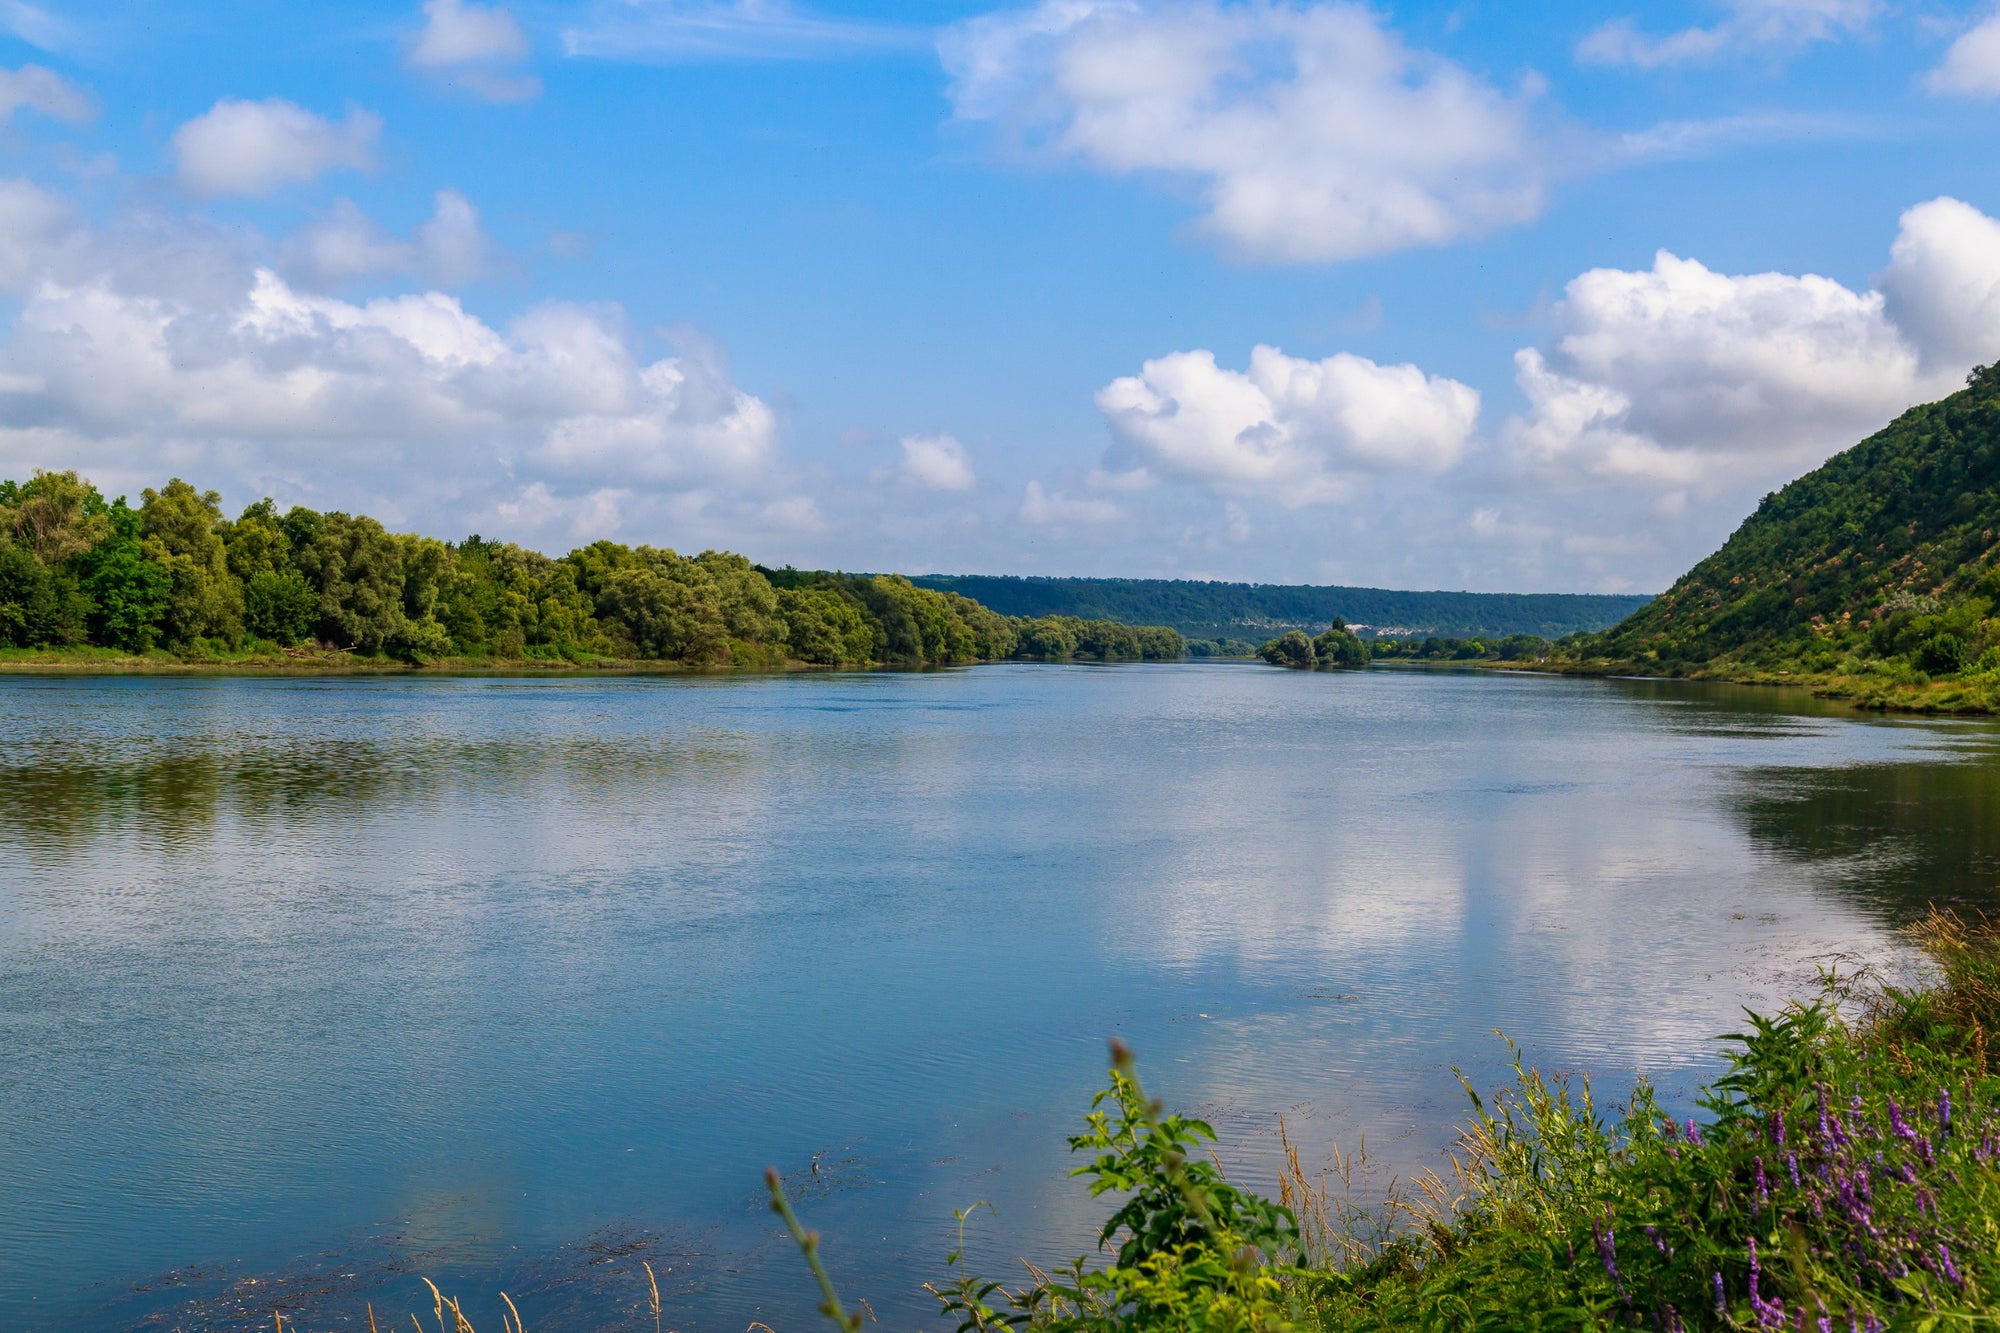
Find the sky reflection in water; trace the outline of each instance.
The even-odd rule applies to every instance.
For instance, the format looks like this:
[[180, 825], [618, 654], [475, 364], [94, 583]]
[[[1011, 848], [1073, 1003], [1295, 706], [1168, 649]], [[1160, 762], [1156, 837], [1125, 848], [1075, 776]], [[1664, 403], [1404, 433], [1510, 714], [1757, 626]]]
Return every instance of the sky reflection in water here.
[[0, 680], [0, 1111], [10, 1164], [0, 1183], [0, 1327], [224, 1327], [278, 1293], [304, 1293], [313, 1328], [415, 1303], [413, 1270], [441, 1276], [483, 1306], [504, 1285], [541, 1329], [627, 1327], [643, 1299], [638, 1257], [667, 1272], [671, 1321], [684, 1330], [807, 1326], [811, 1296], [756, 1197], [765, 1162], [789, 1173], [842, 1278], [893, 1327], [939, 1324], [918, 1287], [951, 1244], [951, 1208], [988, 1198], [972, 1251], [986, 1265], [1085, 1249], [1098, 1211], [1066, 1180], [1062, 1143], [1102, 1075], [1104, 1036], [1123, 1032], [1157, 1093], [1214, 1117], [1239, 1175], [1268, 1181], [1280, 1111], [1313, 1157], [1365, 1138], [1384, 1175], [1432, 1162], [1461, 1103], [1451, 1065], [1491, 1084], [1504, 1066], [1499, 1027], [1546, 1067], [1591, 1067], [1612, 1087], [1645, 1070], [1676, 1098], [1715, 1067], [1710, 1035], [1808, 985], [1823, 956], [1887, 957], [1890, 926], [1931, 899], [1987, 904], [2000, 877], [2000, 732], [1985, 724], [1872, 720], [1772, 691], [1385, 671], [1339, 676], [1207, 665], [1116, 669], [1001, 667], [946, 674], [691, 680]]

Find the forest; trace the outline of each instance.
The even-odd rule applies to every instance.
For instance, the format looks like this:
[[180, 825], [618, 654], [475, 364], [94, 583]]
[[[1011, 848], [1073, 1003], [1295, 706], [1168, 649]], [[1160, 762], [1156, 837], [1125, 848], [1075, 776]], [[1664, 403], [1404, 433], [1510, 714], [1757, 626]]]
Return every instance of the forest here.
[[925, 575], [912, 579], [919, 586], [961, 593], [1004, 613], [1023, 616], [1059, 614], [1174, 626], [1193, 641], [1241, 640], [1241, 656], [1274, 631], [1297, 629], [1317, 633], [1337, 618], [1373, 635], [1475, 637], [1491, 641], [1522, 634], [1552, 639], [1574, 633], [1604, 630], [1647, 604], [1648, 597], [1618, 594], [1537, 594], [1403, 591], [1360, 587], [1234, 583], [1181, 580]]
[[0, 647], [48, 656], [97, 652], [190, 662], [335, 653], [384, 662], [571, 663], [646, 661], [700, 668], [869, 665], [944, 666], [1005, 659], [1130, 661], [1178, 659], [1185, 645], [1177, 630], [1068, 616], [1012, 617], [956, 593], [920, 587], [899, 576], [762, 569], [740, 555], [709, 550], [690, 557], [662, 548], [598, 541], [557, 558], [475, 535], [456, 543], [390, 530], [370, 517], [258, 501], [230, 520], [218, 495], [176, 478], [132, 503], [107, 498], [77, 472], [38, 471], [26, 482], [0, 481]]

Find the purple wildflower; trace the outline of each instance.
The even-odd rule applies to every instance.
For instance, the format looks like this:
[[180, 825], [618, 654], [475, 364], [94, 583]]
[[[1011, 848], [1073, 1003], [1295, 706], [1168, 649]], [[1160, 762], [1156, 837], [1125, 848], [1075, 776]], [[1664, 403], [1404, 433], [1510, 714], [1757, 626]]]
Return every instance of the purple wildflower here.
[[1948, 1244], [1940, 1242], [1938, 1246], [1941, 1273], [1956, 1286], [1962, 1289], [1965, 1285], [1964, 1280], [1953, 1262]]
[[1801, 1183], [1796, 1154], [1788, 1154], [1787, 1163], [1792, 1184], [1795, 1190], [1801, 1188]]
[[1887, 1104], [1892, 1129], [1896, 1136], [1912, 1143], [1917, 1142], [1918, 1136], [1903, 1118], [1900, 1108], [1894, 1099], [1889, 1099]]
[[1946, 1137], [1950, 1134], [1951, 1118], [1951, 1099], [1949, 1087], [1940, 1087], [1938, 1103], [1938, 1120], [1940, 1137]]
[[1727, 1317], [1727, 1306], [1723, 1276], [1717, 1271], [1712, 1274], [1712, 1284], [1715, 1301], [1715, 1306], [1718, 1317]]

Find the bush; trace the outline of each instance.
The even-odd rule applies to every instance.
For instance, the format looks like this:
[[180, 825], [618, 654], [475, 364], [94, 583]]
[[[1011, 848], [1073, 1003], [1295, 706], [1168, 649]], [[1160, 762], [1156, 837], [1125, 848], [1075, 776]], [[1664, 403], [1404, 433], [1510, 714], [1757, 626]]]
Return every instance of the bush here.
[[1293, 630], [1278, 638], [1267, 642], [1259, 650], [1259, 655], [1272, 664], [1295, 668], [1311, 668], [1317, 664], [1317, 655], [1313, 641], [1300, 631]]

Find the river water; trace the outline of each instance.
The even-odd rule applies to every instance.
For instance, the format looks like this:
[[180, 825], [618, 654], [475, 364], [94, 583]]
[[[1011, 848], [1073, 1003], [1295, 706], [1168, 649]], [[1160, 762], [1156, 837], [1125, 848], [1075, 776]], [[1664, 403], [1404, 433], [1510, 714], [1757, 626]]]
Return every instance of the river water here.
[[810, 1283], [761, 1200], [761, 1169], [776, 1165], [844, 1287], [891, 1328], [947, 1327], [922, 1289], [956, 1239], [951, 1210], [984, 1200], [967, 1236], [974, 1263], [1005, 1276], [1015, 1254], [1055, 1260], [1085, 1251], [1102, 1211], [1069, 1179], [1064, 1144], [1104, 1074], [1106, 1036], [1122, 1034], [1154, 1093], [1214, 1120], [1232, 1173], [1269, 1187], [1281, 1114], [1309, 1164], [1365, 1142], [1377, 1181], [1437, 1162], [1463, 1100], [1452, 1067], [1484, 1086], [1505, 1076], [1501, 1029], [1543, 1067], [1592, 1070], [1610, 1100], [1642, 1073], [1684, 1106], [1741, 1012], [1808, 991], [1823, 960], [1896, 962], [1894, 926], [1932, 901], [1993, 905], [2000, 880], [2000, 730], [1987, 723], [1875, 719], [1789, 694], [1723, 687], [1401, 671], [1304, 675], [1239, 664], [1115, 667], [995, 666], [951, 673], [718, 678], [0, 679], [0, 1329], [269, 1328], [274, 1305], [313, 1331], [429, 1308], [428, 1274], [494, 1327], [503, 1288], [538, 1332], [652, 1327], [640, 1260], [660, 1273], [666, 1324], [683, 1331], [812, 1328]]

